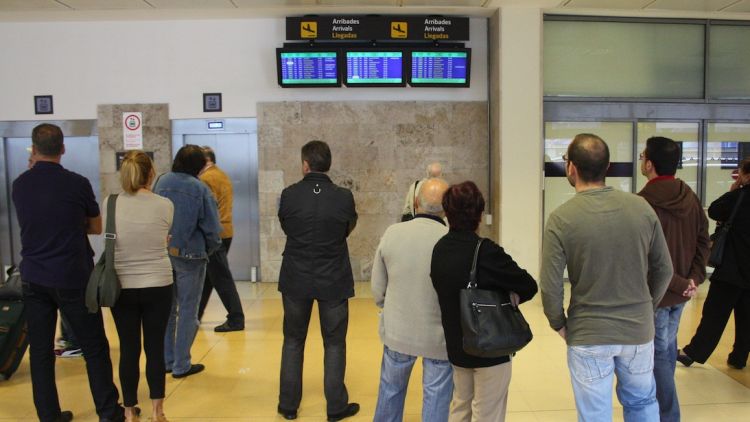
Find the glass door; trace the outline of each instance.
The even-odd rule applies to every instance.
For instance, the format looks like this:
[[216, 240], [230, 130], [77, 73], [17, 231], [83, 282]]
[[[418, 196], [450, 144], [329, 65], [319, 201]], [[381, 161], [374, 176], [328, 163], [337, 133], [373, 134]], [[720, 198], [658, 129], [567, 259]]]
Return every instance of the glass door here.
[[[732, 174], [738, 167], [739, 161], [750, 156], [750, 123], [718, 122], [708, 122], [706, 126], [705, 179], [705, 189], [703, 197], [704, 206], [707, 207], [715, 200], [729, 190], [734, 181]], [[716, 221], [710, 220], [709, 232], [713, 232]]]
[[[637, 126], [637, 150], [639, 154], [645, 150], [647, 139], [657, 136], [669, 138], [679, 143], [682, 149], [682, 159], [678, 168], [676, 176], [690, 186], [693, 191], [700, 196], [699, 172], [700, 154], [699, 142], [701, 131], [701, 123], [697, 121], [690, 122], [680, 121], [638, 121]], [[646, 177], [641, 174], [640, 167], [636, 169], [636, 192], [640, 191], [647, 182]]]

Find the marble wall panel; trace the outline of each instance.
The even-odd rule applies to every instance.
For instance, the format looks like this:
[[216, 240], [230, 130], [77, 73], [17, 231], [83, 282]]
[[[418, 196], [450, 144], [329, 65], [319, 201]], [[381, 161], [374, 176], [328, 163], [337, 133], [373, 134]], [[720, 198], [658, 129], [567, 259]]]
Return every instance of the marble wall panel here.
[[154, 162], [158, 174], [168, 171], [171, 165], [172, 152], [171, 143], [171, 123], [169, 119], [169, 110], [167, 104], [106, 104], [97, 106], [98, 129], [99, 138], [101, 189], [102, 197], [114, 193], [121, 192], [116, 166], [115, 152], [124, 151], [123, 144], [122, 113], [127, 112], [141, 112], [143, 119], [142, 125], [143, 143], [143, 150], [154, 152]]
[[[435, 161], [443, 163], [445, 179], [452, 183], [472, 179], [487, 196], [489, 159], [487, 132], [488, 119], [486, 102], [294, 102], [260, 103], [258, 107], [258, 128], [261, 246], [261, 272], [263, 281], [277, 281], [285, 237], [276, 217], [279, 196], [283, 188], [301, 179], [300, 148], [313, 138], [326, 141], [332, 149], [332, 167], [329, 175], [334, 182], [353, 191], [359, 216], [357, 227], [348, 240], [354, 278], [358, 280], [369, 280], [374, 252], [385, 229], [399, 220], [406, 192], [416, 180], [423, 178], [428, 164]], [[483, 226], [480, 232], [490, 235], [491, 231]]]

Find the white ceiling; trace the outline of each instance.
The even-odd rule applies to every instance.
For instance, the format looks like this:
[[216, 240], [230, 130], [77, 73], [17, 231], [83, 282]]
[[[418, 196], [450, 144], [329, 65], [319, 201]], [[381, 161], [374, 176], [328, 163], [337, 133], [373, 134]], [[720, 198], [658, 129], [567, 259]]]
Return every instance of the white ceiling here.
[[563, 0], [559, 7], [565, 9], [574, 9], [578, 8], [593, 9], [607, 9], [661, 11], [687, 11], [710, 12], [750, 12], [750, 0]]
[[750, 13], [750, 0], [334, 0], [333, 0], [0, 0], [0, 12], [101, 11], [126, 10], [137, 11], [201, 10], [242, 9], [246, 11], [256, 9], [274, 9], [293, 14], [295, 10], [315, 8], [334, 8], [356, 13], [358, 9], [387, 8], [411, 8], [456, 9], [468, 15], [486, 13], [499, 7], [510, 5], [517, 6], [527, 4], [533, 4], [573, 13], [577, 10], [598, 10], [701, 12]]
[[491, 0], [0, 0], [0, 11], [66, 10], [92, 10], [161, 9], [198, 9], [233, 8], [316, 6], [370, 7], [375, 6], [404, 7], [482, 7]]

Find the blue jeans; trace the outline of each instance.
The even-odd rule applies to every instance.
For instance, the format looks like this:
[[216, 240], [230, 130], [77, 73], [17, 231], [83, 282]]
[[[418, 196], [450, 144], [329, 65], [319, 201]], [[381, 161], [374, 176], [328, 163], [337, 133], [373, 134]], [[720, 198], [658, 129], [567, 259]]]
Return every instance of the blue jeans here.
[[174, 283], [171, 311], [166, 331], [164, 353], [166, 369], [171, 371], [175, 374], [185, 374], [191, 367], [191, 359], [190, 350], [199, 326], [198, 316], [198, 309], [204, 282], [206, 263], [206, 259], [185, 259], [170, 256], [175, 278]]
[[[410, 374], [417, 357], [393, 351], [384, 345], [379, 391], [377, 403], [373, 422], [402, 422], [404, 405]], [[447, 422], [453, 389], [452, 372], [452, 367], [449, 361], [423, 358], [423, 394], [422, 421], [439, 422]]]
[[677, 333], [681, 315], [684, 307], [684, 303], [675, 306], [658, 308], [655, 313], [654, 365], [654, 375], [656, 383], [656, 395], [659, 405], [660, 416], [661, 422], [680, 422], [680, 409], [674, 380], [677, 352]]
[[612, 421], [612, 405], [611, 388], [614, 373], [617, 377], [616, 393], [623, 408], [624, 422], [659, 422], [659, 410], [656, 398], [656, 387], [653, 372], [654, 347], [652, 341], [641, 345], [614, 345], [568, 346], [568, 362], [578, 415], [579, 422]]

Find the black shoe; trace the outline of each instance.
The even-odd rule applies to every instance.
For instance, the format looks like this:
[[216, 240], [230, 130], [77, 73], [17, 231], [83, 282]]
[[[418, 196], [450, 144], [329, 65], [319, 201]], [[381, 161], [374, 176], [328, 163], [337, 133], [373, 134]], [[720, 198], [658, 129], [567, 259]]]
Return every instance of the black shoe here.
[[[123, 406], [118, 405], [118, 416], [117, 416], [113, 418], [101, 418], [100, 417], [99, 422], [124, 422], [126, 421], [125, 414], [125, 410]], [[140, 412], [140, 408], [136, 408], [135, 411]]]
[[746, 367], [746, 363], [740, 362], [732, 359], [731, 355], [727, 360], [727, 364], [732, 368], [739, 370], [741, 370], [745, 368]]
[[360, 405], [357, 403], [349, 403], [346, 408], [342, 412], [335, 414], [328, 414], [328, 422], [338, 421], [342, 420], [342, 419], [356, 415], [360, 409]]
[[680, 349], [678, 349], [677, 360], [681, 363], [686, 367], [687, 367], [691, 366], [694, 362], [695, 361], [691, 358]]
[[73, 413], [70, 411], [62, 411], [60, 415], [55, 419], [55, 422], [69, 422], [73, 420]]
[[277, 407], [277, 410], [279, 414], [283, 417], [288, 420], [293, 420], [297, 418], [297, 411], [295, 410], [287, 410], [280, 408], [282, 407]]
[[222, 332], [243, 331], [244, 329], [244, 323], [240, 324], [235, 324], [231, 323], [227, 320], [226, 322], [220, 325], [215, 327], [214, 330], [216, 332]]
[[203, 364], [192, 364], [190, 368], [187, 372], [180, 374], [173, 373], [172, 376], [174, 378], [183, 378], [201, 372], [206, 368]]

